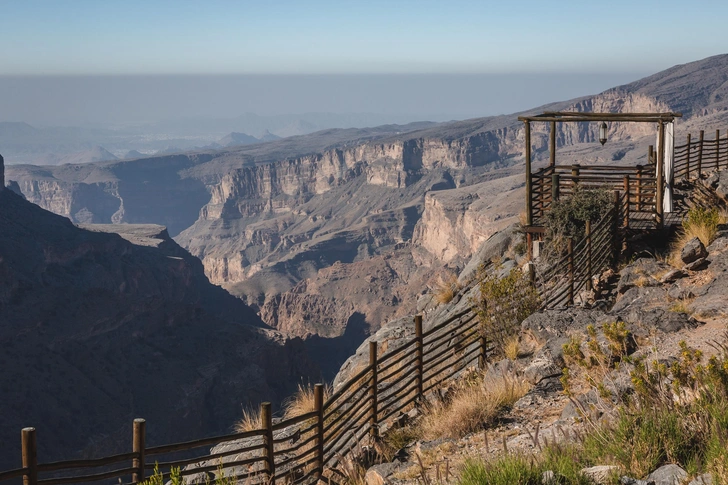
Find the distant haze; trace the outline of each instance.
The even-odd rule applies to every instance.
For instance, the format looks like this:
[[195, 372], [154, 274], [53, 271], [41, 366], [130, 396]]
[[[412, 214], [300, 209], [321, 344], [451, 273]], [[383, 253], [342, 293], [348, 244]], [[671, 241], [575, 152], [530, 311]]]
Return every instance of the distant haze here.
[[437, 121], [511, 113], [551, 102], [599, 92], [614, 86], [633, 81], [649, 73], [629, 72], [607, 73], [456, 74], [307, 75], [241, 75], [189, 76], [177, 75], [141, 76], [0, 76], [0, 121], [18, 121], [46, 125], [70, 125], [142, 123], [183, 118], [226, 118], [248, 113], [271, 115], [298, 113], [370, 113], [382, 115], [382, 121], [400, 123], [417, 120]]

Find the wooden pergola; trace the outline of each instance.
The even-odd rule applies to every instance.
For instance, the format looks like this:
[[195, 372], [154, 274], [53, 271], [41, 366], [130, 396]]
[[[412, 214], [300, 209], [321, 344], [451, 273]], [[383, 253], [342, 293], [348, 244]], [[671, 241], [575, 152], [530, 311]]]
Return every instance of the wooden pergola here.
[[[534, 224], [534, 199], [533, 186], [534, 178], [544, 180], [559, 169], [568, 168], [556, 165], [556, 123], [603, 122], [656, 123], [658, 127], [658, 148], [656, 155], [656, 160], [650, 155], [651, 162], [655, 165], [654, 169], [655, 193], [654, 202], [655, 217], [658, 227], [662, 227], [663, 219], [663, 202], [665, 183], [664, 177], [665, 143], [665, 125], [682, 116], [682, 114], [670, 112], [660, 113], [602, 113], [580, 112], [545, 112], [538, 115], [518, 117], [518, 121], [524, 121], [525, 129], [526, 196], [526, 229], [529, 245], [529, 254], [532, 246], [532, 235], [543, 233], [543, 228], [538, 224]], [[531, 122], [550, 123], [549, 159], [549, 165], [535, 174], [532, 171]], [[623, 174], [625, 170], [633, 170], [635, 167], [613, 166], [583, 167], [587, 169], [599, 170], [599, 176], [606, 180], [612, 173], [612, 177]], [[572, 171], [570, 178], [575, 183], [580, 174], [581, 165], [574, 165], [569, 167]], [[551, 201], [540, 200], [541, 205], [539, 210], [543, 213], [545, 206]], [[593, 181], [598, 179], [592, 174]], [[586, 180], [590, 177], [582, 175]], [[558, 195], [558, 187], [554, 193]]]

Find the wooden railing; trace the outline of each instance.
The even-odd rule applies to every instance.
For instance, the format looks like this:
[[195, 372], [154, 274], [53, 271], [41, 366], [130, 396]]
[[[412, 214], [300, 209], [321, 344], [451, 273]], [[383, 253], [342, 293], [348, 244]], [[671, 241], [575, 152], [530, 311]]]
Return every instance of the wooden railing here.
[[720, 130], [716, 130], [715, 138], [711, 140], [706, 140], [704, 131], [701, 130], [696, 140], [688, 133], [686, 143], [675, 147], [674, 152], [674, 178], [692, 178], [699, 177], [709, 170], [715, 170], [721, 168], [728, 168], [728, 136], [720, 137]]
[[[261, 404], [261, 421], [259, 429], [190, 441], [150, 447], [145, 444], [145, 421], [139, 418], [133, 422], [132, 452], [102, 458], [37, 464], [36, 430], [32, 427], [22, 430], [22, 468], [0, 472], [0, 482], [14, 479], [28, 485], [58, 485], [89, 482], [106, 483], [139, 483], [157, 467], [167, 480], [173, 467], [181, 467], [182, 477], [222, 470], [226, 475], [249, 484], [284, 482], [293, 484], [314, 482], [326, 474], [328, 481], [336, 483], [345, 478], [339, 466], [341, 457], [370, 437], [376, 439], [381, 425], [393, 421], [418, 403], [428, 394], [469, 367], [485, 366], [487, 345], [479, 330], [477, 315], [468, 309], [424, 331], [422, 317], [415, 317], [415, 335], [406, 344], [382, 354], [376, 342], [370, 342], [369, 363], [337, 389], [324, 402], [324, 386], [318, 383], [314, 388], [314, 411], [298, 416], [274, 422], [270, 403]], [[211, 454], [209, 448], [227, 442], [224, 447]], [[197, 449], [198, 456], [189, 457]]]
[[557, 165], [547, 167], [533, 174], [531, 202], [532, 219], [534, 226], [544, 226], [546, 221], [545, 216], [551, 208], [554, 201], [572, 194], [577, 186], [587, 189], [619, 190], [627, 195], [630, 220], [647, 225], [654, 223], [657, 184], [654, 165], [640, 166], [602, 166]]

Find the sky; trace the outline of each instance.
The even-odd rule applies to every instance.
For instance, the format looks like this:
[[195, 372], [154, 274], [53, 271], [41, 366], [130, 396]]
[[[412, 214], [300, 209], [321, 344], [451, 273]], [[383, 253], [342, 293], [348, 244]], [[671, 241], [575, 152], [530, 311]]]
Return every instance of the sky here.
[[0, 0], [3, 33], [0, 51], [0, 120], [42, 123], [85, 123], [133, 121], [191, 116], [222, 117], [248, 112], [263, 114], [310, 112], [365, 112], [406, 114], [413, 119], [463, 117], [509, 113], [546, 103], [594, 93], [676, 65], [728, 51], [728, 1], [562, 1], [368, 0], [229, 1], [105, 0]]
[[728, 30], [724, 27], [728, 12], [728, 1], [556, 1], [374, 0], [362, 1], [340, 0], [171, 1], [137, 0], [112, 1], [86, 0], [1, 0], [4, 48], [0, 49], [0, 72], [7, 75], [90, 74], [395, 73], [468, 73], [570, 71], [588, 72], [654, 70], [724, 52], [728, 43]]

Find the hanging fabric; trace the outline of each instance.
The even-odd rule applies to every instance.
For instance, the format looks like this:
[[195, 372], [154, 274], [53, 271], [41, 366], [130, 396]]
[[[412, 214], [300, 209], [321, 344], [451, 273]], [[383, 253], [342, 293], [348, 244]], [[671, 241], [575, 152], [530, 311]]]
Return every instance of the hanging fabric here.
[[[673, 210], [673, 183], [674, 169], [673, 165], [674, 155], [674, 121], [665, 123], [665, 146], [663, 168], [663, 176], [665, 181], [663, 195], [663, 213], [671, 213]], [[655, 145], [657, 149], [655, 153], [655, 163], [659, 163], [659, 154], [661, 149], [660, 144], [659, 129], [658, 131]]]
[[670, 122], [666, 124], [665, 131], [665, 141], [664, 164], [665, 188], [663, 202], [663, 213], [671, 213], [673, 210], [673, 187], [674, 167], [673, 163], [674, 157], [674, 122]]

